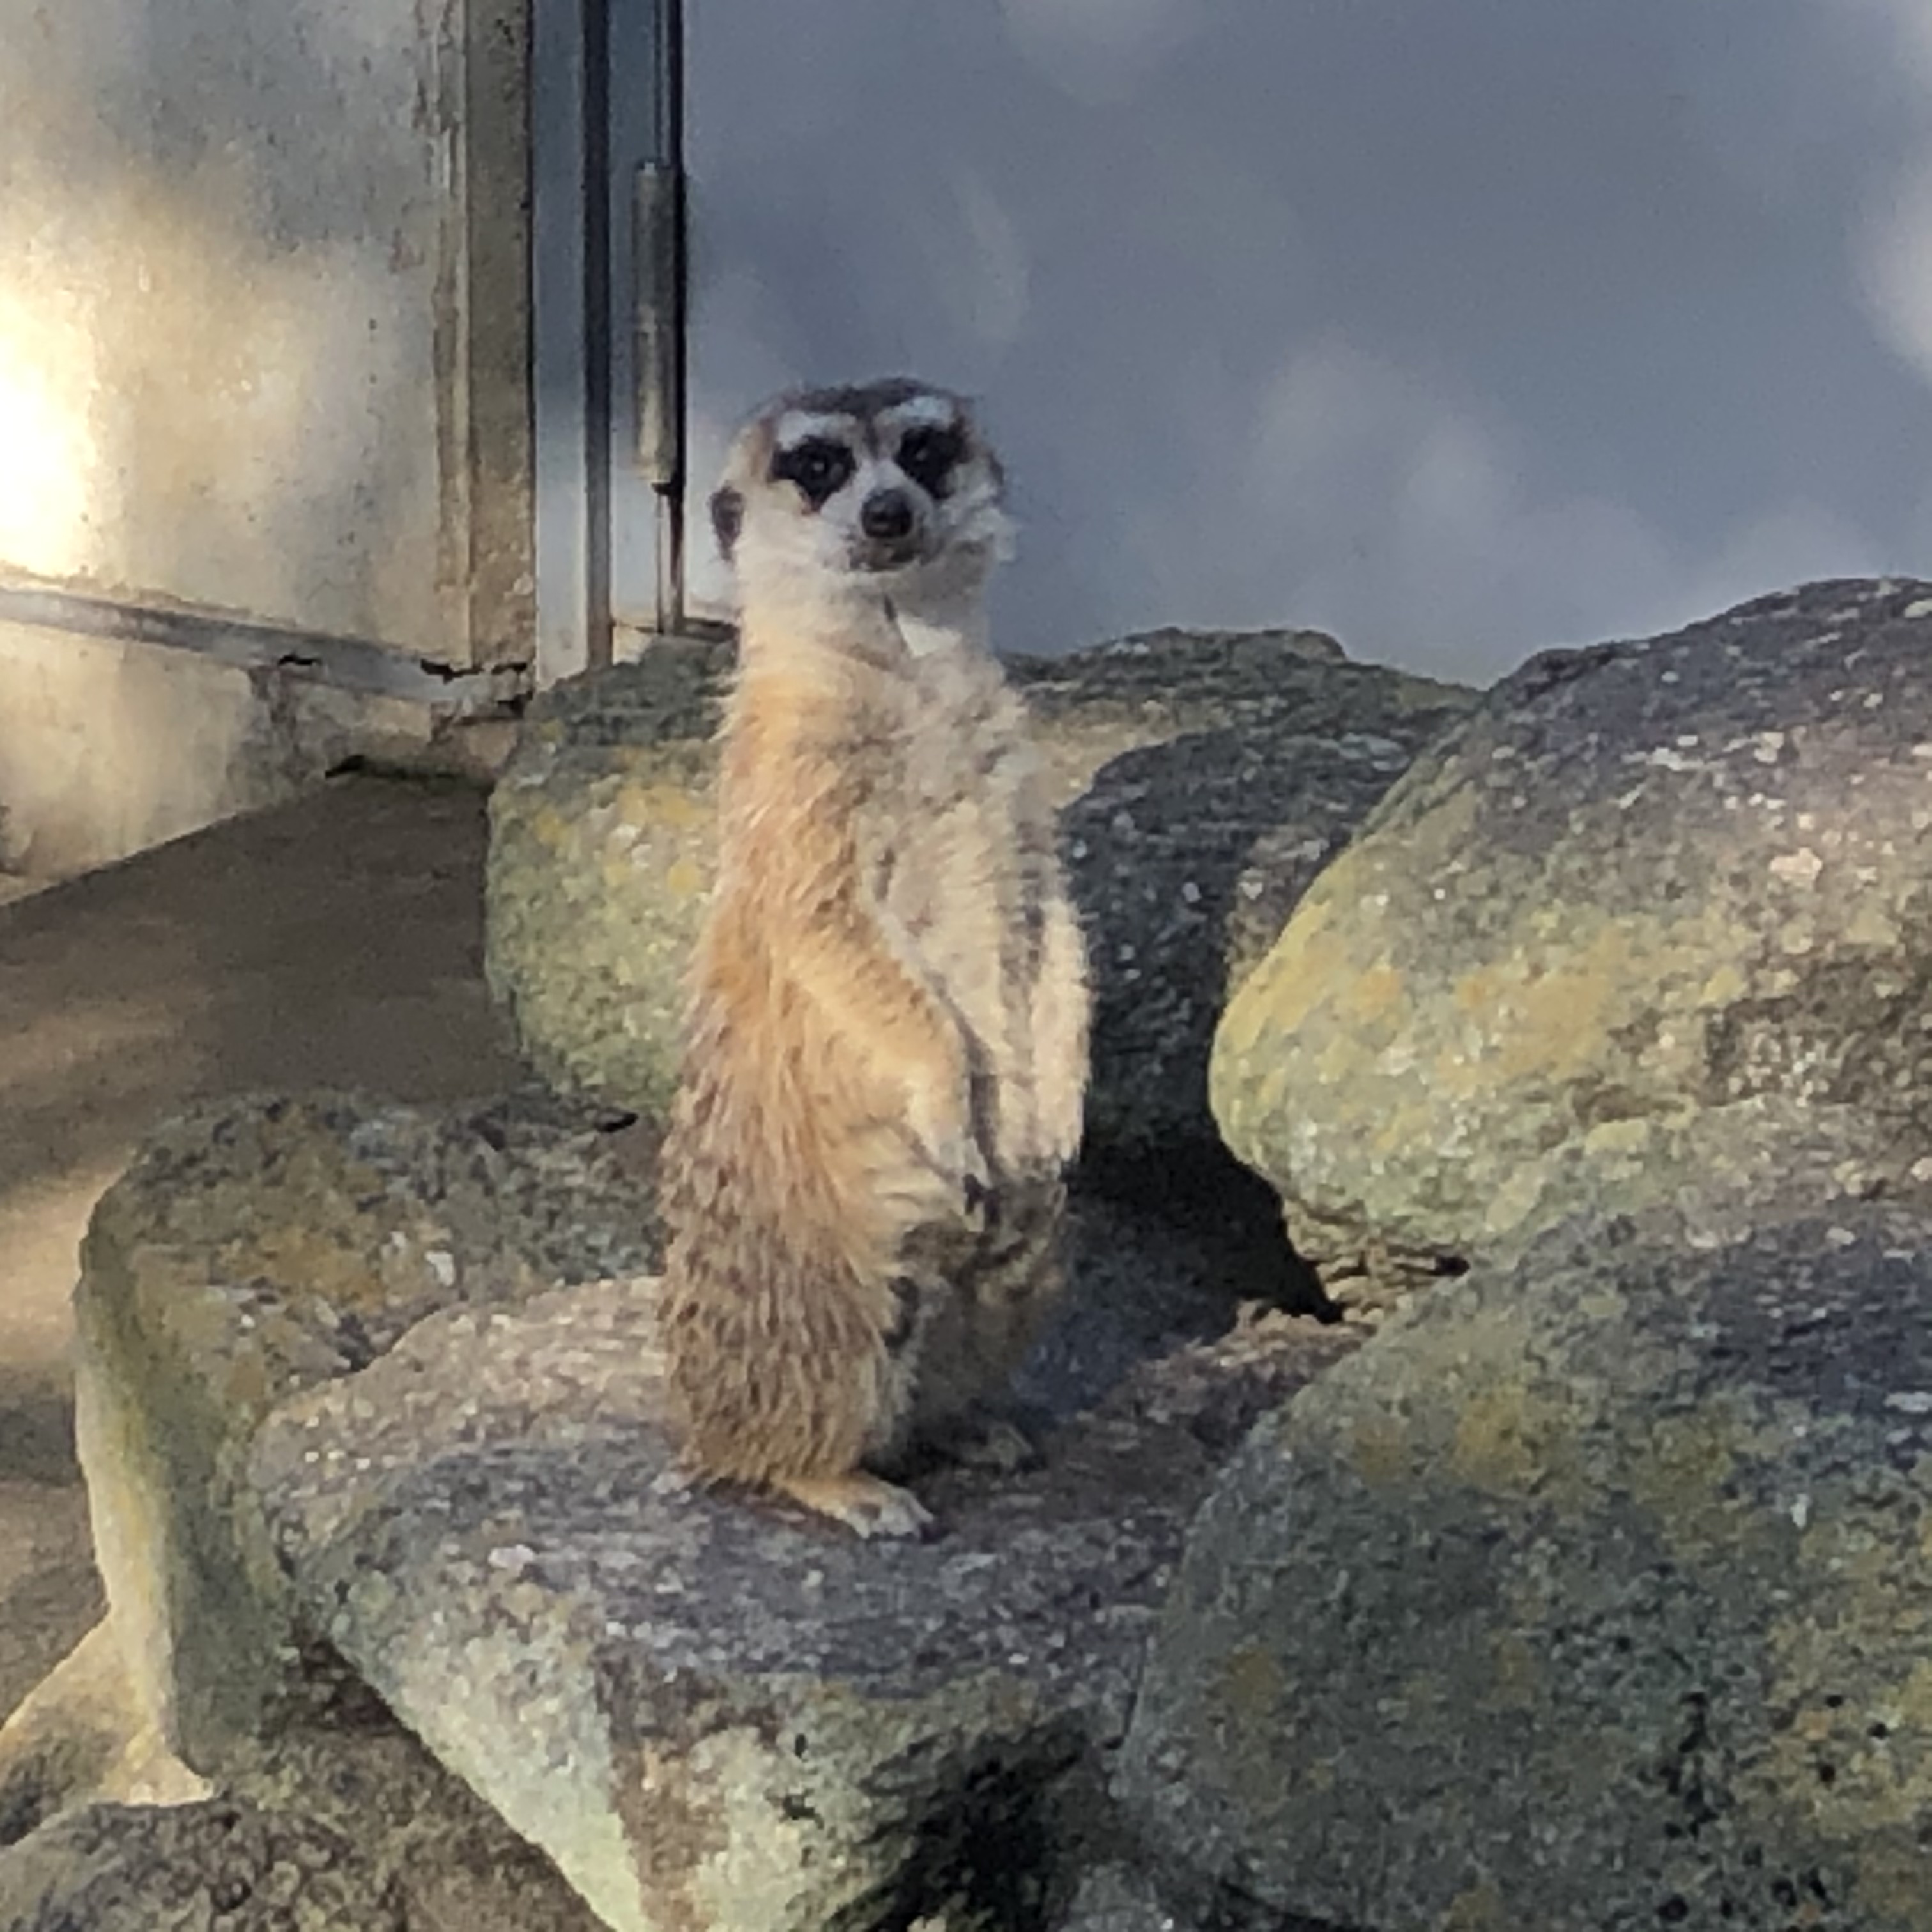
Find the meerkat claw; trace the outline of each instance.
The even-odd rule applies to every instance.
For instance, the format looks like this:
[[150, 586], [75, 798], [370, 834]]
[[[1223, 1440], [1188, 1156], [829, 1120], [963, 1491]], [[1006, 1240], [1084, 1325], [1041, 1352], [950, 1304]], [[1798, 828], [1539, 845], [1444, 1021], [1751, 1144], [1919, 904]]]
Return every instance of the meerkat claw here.
[[908, 1491], [874, 1477], [857, 1474], [830, 1478], [792, 1478], [774, 1479], [773, 1489], [814, 1513], [838, 1522], [862, 1538], [886, 1538], [923, 1539], [932, 1534], [935, 1525], [930, 1513]]

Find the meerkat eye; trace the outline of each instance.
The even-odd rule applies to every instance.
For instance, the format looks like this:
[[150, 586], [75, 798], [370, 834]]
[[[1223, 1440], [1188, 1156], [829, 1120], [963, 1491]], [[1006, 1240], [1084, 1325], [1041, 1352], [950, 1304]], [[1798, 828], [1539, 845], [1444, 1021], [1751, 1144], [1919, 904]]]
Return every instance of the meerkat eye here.
[[958, 428], [952, 426], [922, 425], [910, 430], [899, 443], [898, 465], [909, 478], [934, 496], [943, 496], [950, 487], [952, 473], [965, 455], [964, 441]]
[[775, 453], [770, 472], [774, 480], [790, 482], [797, 486], [814, 510], [821, 507], [852, 476], [855, 465], [850, 452], [842, 444], [826, 438], [813, 437]]

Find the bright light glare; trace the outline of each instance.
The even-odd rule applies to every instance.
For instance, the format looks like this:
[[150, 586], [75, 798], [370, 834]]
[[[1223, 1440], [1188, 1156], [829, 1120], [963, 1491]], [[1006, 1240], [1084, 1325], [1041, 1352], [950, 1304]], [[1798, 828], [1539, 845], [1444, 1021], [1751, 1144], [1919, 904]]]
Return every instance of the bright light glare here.
[[90, 560], [89, 482], [97, 460], [85, 400], [94, 385], [94, 357], [82, 332], [46, 322], [0, 299], [0, 564], [56, 578], [80, 574]]

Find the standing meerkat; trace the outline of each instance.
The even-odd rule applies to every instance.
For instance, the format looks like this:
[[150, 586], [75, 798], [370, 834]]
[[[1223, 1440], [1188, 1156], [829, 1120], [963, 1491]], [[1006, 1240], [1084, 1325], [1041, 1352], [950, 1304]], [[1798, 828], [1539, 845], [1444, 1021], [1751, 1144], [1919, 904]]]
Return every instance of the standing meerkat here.
[[739, 592], [740, 656], [721, 736], [718, 874], [692, 963], [685, 1062], [664, 1151], [662, 1208], [669, 1234], [661, 1332], [686, 1466], [697, 1475], [759, 1484], [868, 1534], [918, 1534], [931, 1520], [917, 1500], [882, 1474], [916, 1447], [968, 1442], [984, 1425], [1059, 1285], [1065, 1170], [1078, 1148], [1087, 1074], [1088, 1007], [1084, 945], [1058, 859], [1054, 815], [1022, 709], [988, 649], [984, 590], [1008, 537], [1000, 468], [961, 398], [906, 380], [789, 394], [760, 410], [735, 440], [710, 514]]

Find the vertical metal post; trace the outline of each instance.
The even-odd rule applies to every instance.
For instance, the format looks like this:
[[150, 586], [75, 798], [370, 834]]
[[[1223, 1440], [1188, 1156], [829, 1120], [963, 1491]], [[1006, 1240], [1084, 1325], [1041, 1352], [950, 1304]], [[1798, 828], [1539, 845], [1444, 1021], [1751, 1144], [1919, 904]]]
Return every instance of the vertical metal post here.
[[654, 155], [638, 169], [633, 198], [637, 398], [637, 465], [656, 493], [657, 530], [656, 628], [660, 635], [681, 630], [685, 618], [684, 496], [686, 466], [686, 355], [687, 290], [683, 127], [683, 13], [682, 0], [657, 0], [656, 104]]
[[610, 480], [612, 409], [610, 370], [610, 142], [609, 0], [580, 0], [580, 95], [582, 158], [584, 453], [586, 463], [585, 608], [586, 662], [592, 669], [609, 665], [613, 659]]

